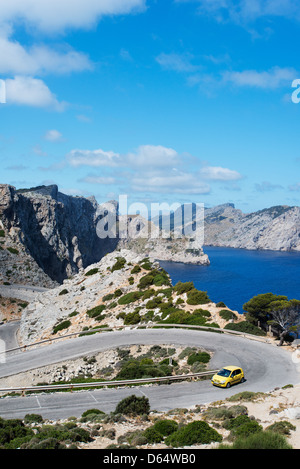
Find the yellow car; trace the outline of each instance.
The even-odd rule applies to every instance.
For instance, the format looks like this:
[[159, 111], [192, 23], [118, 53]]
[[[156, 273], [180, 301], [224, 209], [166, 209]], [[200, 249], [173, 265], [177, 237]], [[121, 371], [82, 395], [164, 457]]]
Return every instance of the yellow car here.
[[225, 366], [225, 367], [221, 369], [218, 373], [213, 376], [211, 380], [212, 384], [216, 386], [229, 388], [232, 385], [241, 382], [245, 382], [244, 373], [242, 369], [242, 368], [235, 366]]

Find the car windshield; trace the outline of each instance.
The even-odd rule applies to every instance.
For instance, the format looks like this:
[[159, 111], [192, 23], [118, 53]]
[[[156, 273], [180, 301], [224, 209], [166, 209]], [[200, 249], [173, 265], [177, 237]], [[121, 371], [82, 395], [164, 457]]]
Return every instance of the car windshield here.
[[220, 376], [227, 377], [229, 377], [231, 372], [230, 370], [223, 368], [225, 369], [220, 370], [217, 374]]

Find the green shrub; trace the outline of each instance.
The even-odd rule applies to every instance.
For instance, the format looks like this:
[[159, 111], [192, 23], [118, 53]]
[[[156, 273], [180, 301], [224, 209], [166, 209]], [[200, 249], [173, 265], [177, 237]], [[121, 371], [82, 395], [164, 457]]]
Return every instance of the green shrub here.
[[237, 331], [249, 334], [260, 336], [265, 336], [267, 332], [265, 332], [258, 327], [251, 323], [247, 321], [242, 321], [242, 322], [234, 324], [234, 323], [227, 324], [224, 329], [234, 330]]
[[226, 305], [225, 303], [221, 301], [222, 302], [218, 302], [216, 305], [216, 307], [224, 307], [225, 309]]
[[126, 259], [121, 257], [117, 257], [117, 259], [116, 263], [112, 266], [111, 271], [112, 272], [117, 271], [115, 270], [120, 270], [124, 267], [126, 263]]
[[37, 439], [32, 439], [32, 441], [27, 444], [23, 445], [23, 449], [40, 449], [53, 450], [66, 449], [66, 445], [62, 443], [56, 438], [50, 437], [51, 438], [42, 439], [44, 440], [40, 441]]
[[143, 436], [146, 438], [147, 442], [147, 443], [152, 444], [159, 443], [162, 441], [163, 437], [163, 435], [152, 426], [152, 427], [147, 428], [143, 433]]
[[104, 412], [100, 410], [97, 408], [90, 408], [92, 409], [88, 409], [82, 413], [81, 417], [84, 418], [90, 415], [104, 415]]
[[207, 294], [207, 292], [200, 291], [194, 288], [195, 289], [190, 290], [187, 295], [187, 304], [192, 305], [197, 305], [206, 304], [210, 302], [210, 300]]
[[244, 422], [244, 423], [232, 429], [231, 434], [231, 438], [235, 438], [238, 437], [245, 438], [256, 432], [261, 432], [264, 428], [260, 425], [259, 425], [257, 421], [253, 420], [249, 420], [248, 422]]
[[127, 361], [117, 375], [116, 379], [126, 380], [135, 379], [153, 378], [157, 377], [170, 376], [172, 373], [172, 367], [164, 364], [154, 364], [156, 363], [151, 364], [141, 363], [141, 361], [131, 359]]
[[205, 413], [205, 417], [209, 419], [216, 420], [221, 420], [228, 421], [228, 419], [232, 419], [238, 416], [243, 415], [247, 415], [248, 411], [246, 406], [240, 405], [235, 405], [228, 407], [224, 406], [214, 407], [209, 407]]
[[117, 289], [114, 293], [114, 298], [117, 298], [123, 295], [121, 294], [123, 293], [121, 289]]
[[124, 320], [124, 324], [127, 325], [132, 325], [137, 324], [141, 321], [141, 317], [139, 313], [136, 310], [135, 312], [129, 313], [125, 315]]
[[99, 317], [104, 318], [103, 314], [101, 317], [101, 313], [105, 310], [105, 305], [99, 305], [87, 311], [86, 314], [91, 318], [98, 318], [99, 320]]
[[68, 320], [64, 320], [66, 321], [63, 321], [57, 325], [53, 328], [53, 334], [55, 334], [60, 331], [68, 328], [71, 326], [71, 322]]
[[176, 421], [167, 419], [160, 419], [155, 422], [155, 423], [153, 427], [157, 431], [162, 435], [165, 437], [173, 433], [178, 430], [178, 424]]
[[114, 298], [114, 294], [110, 293], [111, 294], [108, 294], [104, 296], [103, 295], [102, 301], [105, 302], [110, 300]]
[[195, 316], [198, 315], [206, 318], [210, 318], [211, 317], [211, 313], [209, 311], [201, 309], [195, 309], [192, 314]]
[[194, 353], [189, 356], [187, 361], [188, 365], [192, 365], [196, 362], [204, 363], [208, 363], [210, 360], [210, 356], [208, 353], [204, 352], [197, 352], [199, 353]]
[[208, 423], [203, 421], [194, 421], [190, 423], [183, 426], [165, 439], [165, 442], [168, 446], [177, 447], [189, 446], [197, 444], [208, 444], [212, 442], [222, 442], [222, 437], [217, 431], [210, 427]]
[[235, 439], [233, 438], [241, 437], [245, 438], [254, 433], [259, 432], [263, 430], [262, 426], [258, 424], [258, 422], [244, 414], [243, 414], [233, 418], [229, 419], [224, 422], [223, 427], [231, 431], [230, 435], [230, 439]]
[[229, 419], [224, 421], [223, 426], [224, 429], [230, 430], [238, 427], [241, 425], [250, 421], [250, 417], [246, 414], [242, 414], [238, 416], [233, 418], [229, 418]]
[[236, 439], [233, 445], [219, 445], [219, 449], [245, 449], [256, 450], [267, 449], [271, 450], [282, 449], [293, 449], [284, 436], [274, 432], [270, 431], [261, 431], [253, 434], [245, 438], [240, 437]]
[[6, 420], [0, 417], [0, 445], [6, 446], [6, 445], [11, 443], [15, 439], [22, 439], [30, 437], [34, 435], [33, 430], [26, 427], [22, 421], [18, 419], [14, 419]]
[[94, 268], [90, 270], [84, 275], [86, 276], [90, 276], [95, 274], [98, 273], [99, 269], [98, 268]]
[[146, 303], [146, 309], [155, 309], [161, 305], [162, 303], [162, 299], [159, 297], [157, 297], [150, 300]]
[[138, 301], [143, 295], [143, 293], [139, 291], [135, 291], [126, 294], [120, 298], [119, 297], [118, 303], [121, 305], [125, 305]]
[[68, 294], [68, 290], [66, 289], [62, 289], [64, 290], [60, 291], [59, 295], [61, 296], [62, 295]]
[[159, 269], [153, 269], [147, 274], [141, 278], [138, 287], [141, 291], [153, 285], [157, 286], [161, 286], [165, 285], [167, 286], [171, 286], [170, 280], [168, 275], [167, 272], [163, 269], [157, 270]]
[[184, 300], [180, 298], [178, 298], [176, 302], [176, 305], [184, 304]]
[[74, 317], [78, 315], [80, 313], [78, 311], [74, 311], [67, 316], [69, 317]]
[[178, 282], [174, 287], [174, 291], [179, 295], [181, 295], [190, 291], [194, 289], [195, 289], [194, 284], [193, 282], [188, 282], [182, 283], [184, 282]]
[[19, 251], [17, 249], [10, 247], [7, 248], [7, 249], [10, 253], [15, 254], [19, 254]]
[[202, 326], [207, 326], [208, 324], [205, 315], [203, 315], [203, 313], [198, 310], [196, 310], [192, 313], [186, 312], [186, 311], [174, 308], [174, 310], [171, 310], [169, 315], [167, 319], [161, 321], [162, 323], [175, 324], [195, 325]]
[[141, 272], [141, 267], [139, 265], [135, 265], [131, 271], [131, 274], [135, 274]]
[[0, 230], [0, 237], [3, 237], [1, 238], [5, 237], [5, 233], [4, 230]]
[[145, 270], [151, 270], [152, 268], [152, 264], [148, 258], [147, 260], [146, 260], [142, 263], [139, 265]]
[[236, 314], [231, 311], [227, 310], [221, 310], [219, 313], [220, 317], [227, 321], [232, 320], [236, 320], [237, 318]]
[[295, 431], [296, 429], [296, 427], [289, 422], [287, 421], [278, 421], [271, 425], [266, 428], [267, 431], [272, 431], [278, 433], [282, 435], [290, 435], [290, 431]]
[[150, 413], [150, 408], [149, 399], [144, 396], [140, 397], [132, 395], [125, 398], [118, 403], [115, 410], [115, 414], [136, 415], [146, 415]]
[[37, 414], [26, 414], [24, 418], [24, 422], [25, 424], [32, 423], [42, 423], [43, 421], [43, 417], [41, 415]]

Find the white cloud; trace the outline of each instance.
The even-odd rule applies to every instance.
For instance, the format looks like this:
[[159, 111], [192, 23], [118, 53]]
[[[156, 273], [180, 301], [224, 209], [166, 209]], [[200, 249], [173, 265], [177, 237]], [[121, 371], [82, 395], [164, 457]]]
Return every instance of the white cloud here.
[[39, 30], [45, 32], [62, 32], [69, 28], [89, 28], [95, 26], [101, 17], [108, 15], [128, 14], [145, 8], [145, 0], [84, 0], [86, 1], [79, 0], [42, 0], [2, 0], [0, 3], [0, 21], [5, 24], [11, 24], [15, 22], [23, 22], [30, 28], [34, 27]]
[[282, 86], [290, 85], [293, 80], [297, 75], [297, 72], [291, 68], [287, 68], [273, 67], [271, 70], [265, 71], [260, 72], [255, 70], [247, 70], [240, 72], [233, 71], [229, 72], [228, 71], [223, 73], [223, 83], [228, 83], [229, 82], [239, 87], [246, 87], [244, 86], [266, 89], [274, 89], [278, 88]]
[[76, 72], [86, 70], [91, 70], [93, 66], [89, 59], [86, 55], [69, 48], [65, 50], [56, 51], [44, 45], [35, 45], [27, 49], [18, 42], [13, 40], [2, 34], [0, 37], [0, 74], [27, 75], [37, 75], [48, 73], [63, 74], [71, 72]]
[[194, 72], [199, 68], [191, 63], [193, 56], [189, 54], [180, 54], [172, 53], [168, 54], [162, 53], [156, 57], [156, 61], [166, 70], [171, 70], [179, 72]]
[[58, 131], [54, 129], [52, 130], [48, 130], [45, 135], [44, 138], [48, 141], [53, 142], [57, 142], [61, 141], [63, 137], [61, 133]]
[[214, 181], [234, 181], [238, 180], [242, 178], [242, 175], [236, 171], [221, 167], [216, 167], [209, 166], [202, 168], [200, 171], [200, 175], [202, 178]]
[[142, 145], [134, 152], [122, 155], [111, 151], [105, 151], [101, 149], [93, 150], [73, 150], [67, 155], [65, 163], [73, 167], [85, 166], [89, 167], [114, 168], [114, 173], [106, 176], [102, 174], [96, 174], [88, 175], [79, 181], [88, 183], [104, 185], [109, 184], [121, 184], [128, 187], [130, 191], [168, 194], [187, 194], [194, 195], [207, 194], [211, 192], [210, 182], [230, 182], [242, 179], [241, 174], [236, 171], [221, 167], [213, 166], [205, 166], [200, 169], [195, 168], [196, 159], [186, 158], [186, 155], [181, 155], [173, 149], [159, 145]]
[[263, 181], [263, 182], [259, 184], [255, 184], [255, 189], [259, 192], [263, 192], [261, 193], [268, 192], [269, 192], [280, 189], [284, 189], [282, 188], [284, 187], [278, 184], [274, 184], [268, 181]]
[[[273, 17], [279, 16], [287, 18], [300, 20], [300, 6], [298, 0], [198, 0], [198, 11], [200, 14], [204, 14], [212, 16], [219, 22], [227, 21], [229, 20], [239, 24], [243, 24], [254, 21], [263, 17]], [[178, 3], [186, 3], [193, 0], [174, 0]]]
[[[49, 73], [62, 74], [92, 69], [93, 65], [87, 55], [65, 46], [52, 48], [42, 44], [36, 44], [26, 47], [13, 38], [15, 26], [24, 26], [24, 31], [36, 38], [39, 33], [54, 35], [63, 33], [70, 29], [87, 29], [95, 26], [104, 15], [116, 15], [132, 13], [146, 9], [145, 0], [84, 0], [51, 0], [12, 0], [6, 1], [0, 0], [0, 73], [11, 77], [7, 80], [7, 101], [14, 104], [52, 108], [58, 111], [63, 111], [67, 104], [59, 102], [43, 81], [36, 78]], [[11, 76], [16, 76], [12, 80]]]
[[58, 101], [56, 97], [42, 80], [31, 77], [16, 76], [15, 78], [5, 80], [6, 84], [6, 99], [8, 104], [13, 104], [37, 107], [40, 108], [48, 108], [57, 111], [64, 111], [68, 103]]
[[71, 166], [76, 167], [85, 166], [96, 167], [100, 167], [104, 166], [109, 167], [116, 167], [121, 163], [121, 159], [120, 155], [111, 151], [104, 151], [100, 149], [94, 150], [85, 150], [75, 149], [70, 152], [67, 156], [67, 161]]
[[181, 159], [178, 153], [173, 149], [158, 145], [141, 145], [135, 153], [129, 153], [125, 158], [127, 162], [130, 166], [159, 168], [166, 167], [172, 167], [180, 164]]
[[137, 174], [130, 180], [132, 189], [138, 192], [145, 192], [187, 194], [208, 194], [210, 191], [210, 186], [199, 179], [196, 174], [180, 171], [174, 168], [161, 174], [149, 174], [147, 173]]

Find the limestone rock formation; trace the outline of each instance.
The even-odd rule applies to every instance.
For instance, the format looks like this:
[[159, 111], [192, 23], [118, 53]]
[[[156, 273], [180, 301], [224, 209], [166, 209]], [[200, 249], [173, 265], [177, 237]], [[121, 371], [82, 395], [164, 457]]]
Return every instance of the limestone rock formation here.
[[[68, 196], [59, 192], [57, 186], [44, 186], [31, 189], [17, 190], [13, 187], [8, 185], [0, 185], [0, 232], [2, 236], [1, 254], [8, 267], [11, 260], [7, 254], [8, 248], [12, 245], [16, 246], [10, 254], [14, 254], [15, 258], [11, 261], [25, 264], [26, 260], [36, 264], [39, 270], [53, 281], [61, 283], [65, 279], [78, 272], [78, 270], [100, 260], [106, 253], [114, 250], [117, 244], [117, 240], [108, 238], [104, 240], [97, 237], [96, 226], [102, 211], [94, 198], [74, 197]], [[24, 256], [17, 258], [21, 251]]]
[[205, 223], [204, 227], [205, 233], [205, 245], [230, 247], [235, 248], [242, 248], [252, 250], [298, 251], [300, 251], [300, 207], [276, 206], [251, 213], [245, 214], [235, 208], [233, 204], [224, 204], [205, 211]]

